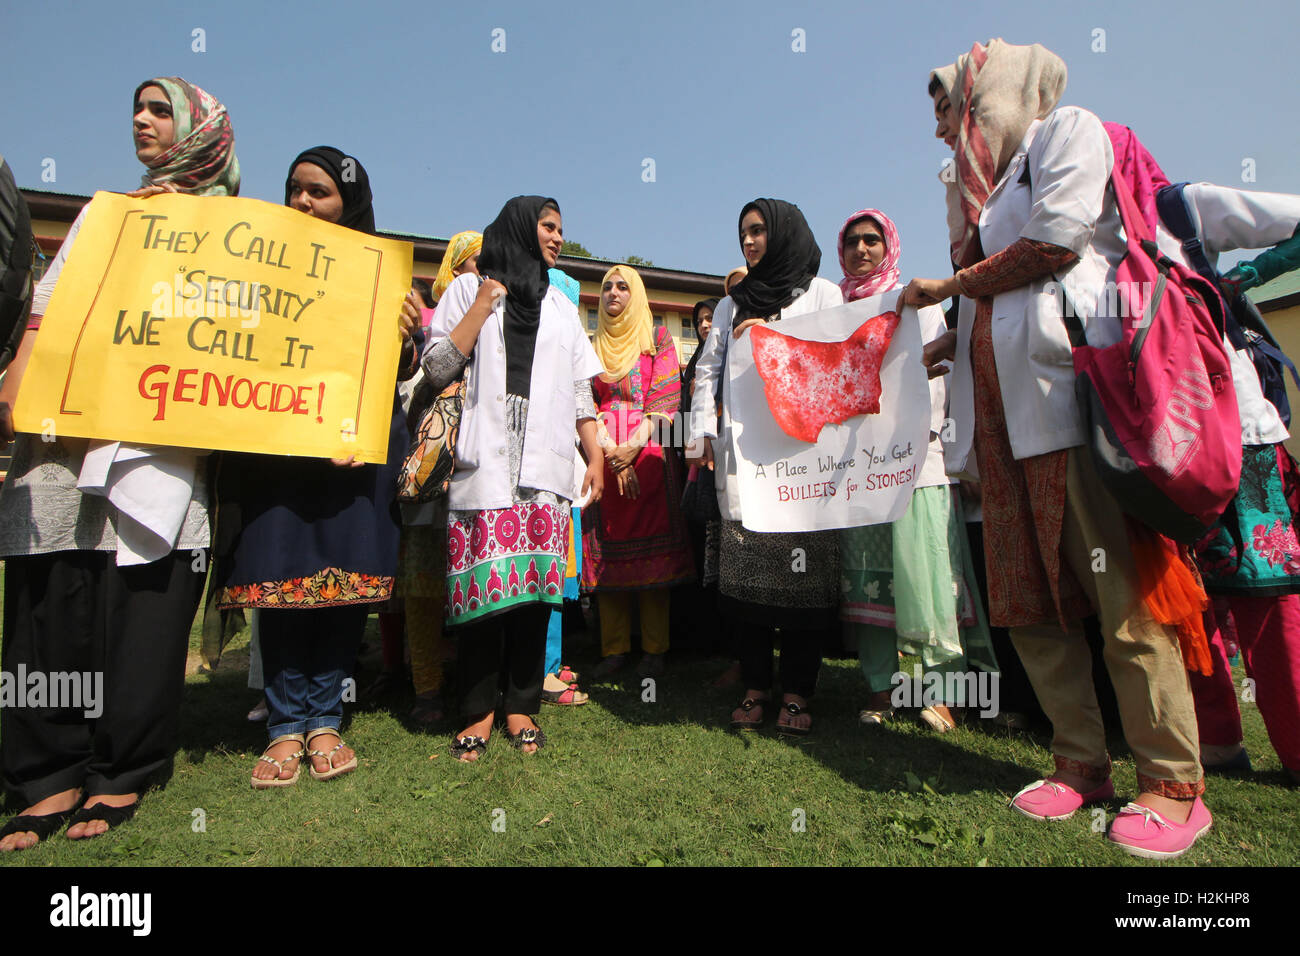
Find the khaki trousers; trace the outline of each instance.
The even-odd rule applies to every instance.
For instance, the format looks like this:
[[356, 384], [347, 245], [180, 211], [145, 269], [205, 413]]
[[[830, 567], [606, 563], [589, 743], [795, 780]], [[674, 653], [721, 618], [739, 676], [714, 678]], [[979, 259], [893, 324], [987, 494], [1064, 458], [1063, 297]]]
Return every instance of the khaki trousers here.
[[[1122, 512], [1097, 475], [1087, 448], [1079, 447], [1068, 451], [1067, 488], [1061, 541], [1062, 561], [1071, 568], [1099, 615], [1104, 644], [1104, 660], [1116, 692], [1124, 734], [1136, 761], [1140, 789], [1173, 798], [1189, 798], [1203, 791], [1194, 703], [1176, 632], [1152, 619], [1137, 589], [1138, 578]], [[1010, 635], [1054, 731], [1052, 746], [1058, 769], [1100, 780], [1108, 775], [1109, 763], [1102, 720], [1092, 681], [1091, 657], [1082, 627], [1076, 622], [1064, 634], [1057, 623], [1010, 628]]]
[[670, 588], [656, 588], [642, 591], [610, 591], [597, 593], [601, 632], [602, 656], [629, 653], [632, 625], [631, 608], [634, 601], [640, 604], [641, 650], [647, 654], [664, 654], [669, 648]]

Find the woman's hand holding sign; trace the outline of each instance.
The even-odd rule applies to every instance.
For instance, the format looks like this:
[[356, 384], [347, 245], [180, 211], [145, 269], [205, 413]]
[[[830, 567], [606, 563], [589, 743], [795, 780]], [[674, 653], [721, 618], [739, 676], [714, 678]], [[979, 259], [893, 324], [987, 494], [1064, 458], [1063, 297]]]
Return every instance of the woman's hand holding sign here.
[[404, 344], [410, 340], [414, 330], [420, 322], [421, 315], [419, 307], [419, 302], [414, 291], [409, 291], [403, 303], [398, 318], [400, 335]]
[[748, 318], [736, 325], [733, 331], [733, 337], [739, 339], [743, 332], [752, 326], [756, 325], [765, 324], [768, 320], [760, 318]]
[[929, 279], [913, 278], [901, 292], [896, 311], [900, 311], [903, 306], [910, 305], [918, 308], [937, 304], [962, 293], [955, 274], [945, 279]]
[[172, 182], [152, 185], [142, 187], [136, 190], [125, 193], [125, 195], [131, 198], [142, 199], [152, 196], [164, 193], [178, 193], [179, 191]]
[[[895, 310], [900, 313], [906, 305], [921, 307], [937, 304], [962, 292], [955, 275], [947, 279], [913, 279], [900, 293]], [[950, 330], [924, 346], [922, 352], [922, 364], [926, 366], [928, 377], [933, 378], [947, 374], [951, 367], [945, 363], [954, 360], [956, 347], [956, 332]]]

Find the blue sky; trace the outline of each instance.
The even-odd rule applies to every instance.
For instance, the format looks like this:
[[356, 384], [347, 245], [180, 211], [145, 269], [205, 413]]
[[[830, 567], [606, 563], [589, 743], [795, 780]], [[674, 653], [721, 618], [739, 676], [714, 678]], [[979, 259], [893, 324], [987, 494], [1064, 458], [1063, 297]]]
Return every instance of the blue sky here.
[[[1063, 100], [1133, 127], [1173, 179], [1205, 180], [1252, 189], [1300, 193], [1300, 140], [1294, 68], [1300, 11], [1294, 3], [1028, 3], [726, 2], [480, 2], [160, 3], [27, 3], [5, 13], [0, 52], [7, 76], [0, 106], [0, 146], [21, 185], [77, 193], [134, 187], [141, 173], [130, 140], [130, 96], [147, 76], [181, 74], [224, 101], [233, 119], [246, 196], [280, 202], [288, 163], [305, 146], [331, 143], [358, 157], [370, 172], [380, 228], [445, 237], [490, 222], [505, 199], [522, 191], [554, 195], [564, 212], [566, 234], [601, 256], [641, 255], [665, 267], [721, 272], [740, 262], [735, 223], [742, 204], [760, 195], [799, 203], [823, 247], [822, 275], [839, 279], [834, 237], [845, 216], [866, 205], [882, 208], [900, 227], [903, 274], [938, 276], [948, 272], [940, 164], [949, 153], [937, 139], [925, 87], [929, 71], [990, 37], [1042, 43], [1065, 59], [1070, 76]], [[41, 182], [42, 160], [55, 159], [56, 182]], [[206, 52], [192, 51], [194, 29], [205, 30]], [[505, 52], [491, 51], [495, 29], [504, 30]], [[641, 178], [646, 158], [654, 160], [655, 182]], [[804, 31], [805, 52], [793, 51], [795, 29]], [[1253, 160], [1255, 182], [1241, 181], [1246, 160]]]

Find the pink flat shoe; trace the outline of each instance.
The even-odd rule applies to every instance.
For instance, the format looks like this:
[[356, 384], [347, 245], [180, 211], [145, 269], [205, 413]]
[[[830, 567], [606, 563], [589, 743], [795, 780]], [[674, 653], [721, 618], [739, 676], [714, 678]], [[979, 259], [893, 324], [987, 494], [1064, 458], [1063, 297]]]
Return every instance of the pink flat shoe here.
[[1113, 782], [1109, 778], [1096, 789], [1086, 794], [1081, 794], [1060, 782], [1049, 779], [1036, 781], [1018, 792], [1010, 802], [1010, 806], [1023, 814], [1032, 818], [1051, 820], [1063, 820], [1072, 816], [1076, 810], [1085, 805], [1111, 799], [1114, 795]]
[[1178, 824], [1169, 821], [1150, 808], [1134, 803], [1126, 804], [1109, 829], [1108, 839], [1122, 847], [1127, 853], [1149, 859], [1171, 859], [1183, 855], [1199, 837], [1211, 828], [1212, 816], [1198, 796], [1186, 823]]

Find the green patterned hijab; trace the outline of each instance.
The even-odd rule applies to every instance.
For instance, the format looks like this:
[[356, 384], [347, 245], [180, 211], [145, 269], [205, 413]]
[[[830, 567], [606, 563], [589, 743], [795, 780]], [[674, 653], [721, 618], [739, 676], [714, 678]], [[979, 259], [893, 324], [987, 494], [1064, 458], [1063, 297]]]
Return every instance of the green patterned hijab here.
[[138, 102], [141, 90], [149, 86], [160, 87], [166, 94], [172, 107], [175, 129], [175, 140], [172, 146], [153, 160], [142, 180], [144, 186], [172, 183], [182, 192], [197, 195], [238, 196], [240, 181], [239, 163], [235, 155], [233, 130], [225, 107], [207, 92], [178, 77], [162, 77], [144, 81], [135, 90], [133, 105]]

